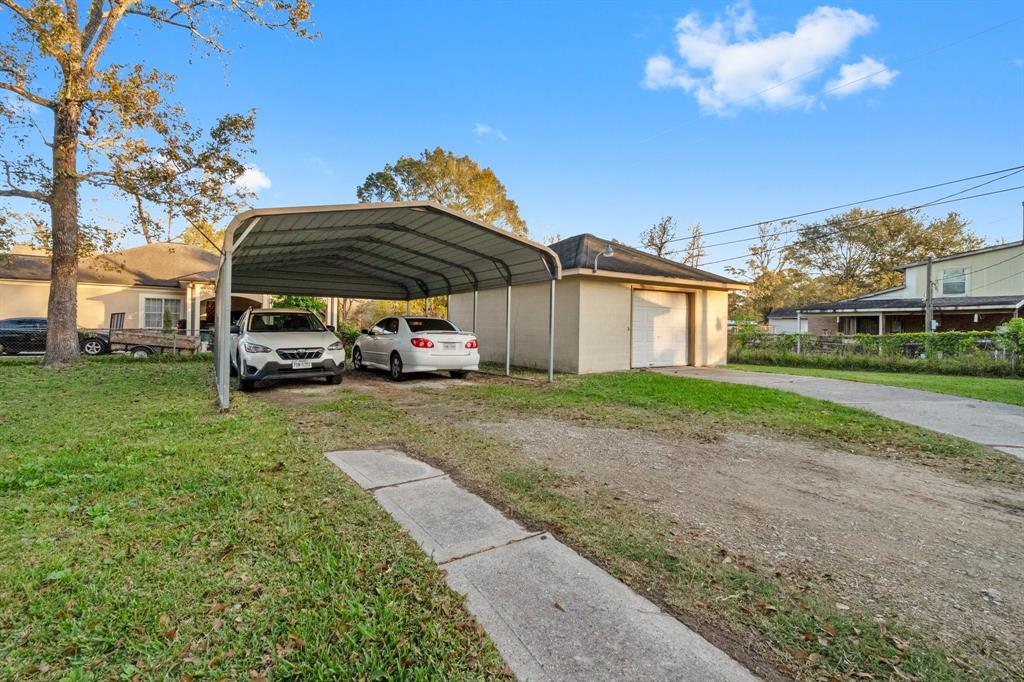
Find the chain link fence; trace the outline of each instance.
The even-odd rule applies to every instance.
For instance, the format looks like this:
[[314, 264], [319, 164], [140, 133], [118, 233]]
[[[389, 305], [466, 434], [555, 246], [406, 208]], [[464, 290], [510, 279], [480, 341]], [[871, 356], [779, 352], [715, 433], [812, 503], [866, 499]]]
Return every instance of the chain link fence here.
[[[144, 357], [160, 353], [176, 353], [191, 354], [212, 349], [212, 330], [180, 327], [168, 330], [145, 328], [96, 329], [78, 328], [78, 342], [83, 355], [94, 356], [116, 353], [129, 354], [136, 357]], [[40, 355], [45, 352], [48, 327], [45, 318], [15, 318], [10, 320], [0, 320], [0, 355]]]

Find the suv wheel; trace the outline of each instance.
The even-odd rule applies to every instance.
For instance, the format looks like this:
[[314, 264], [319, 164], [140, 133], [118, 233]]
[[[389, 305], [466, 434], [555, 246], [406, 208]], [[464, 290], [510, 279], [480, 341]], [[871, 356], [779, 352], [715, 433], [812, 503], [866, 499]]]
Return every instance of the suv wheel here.
[[254, 390], [256, 382], [250, 379], [239, 379], [239, 387], [241, 391], [246, 392], [250, 392]]
[[400, 381], [404, 378], [403, 371], [403, 364], [400, 355], [397, 353], [393, 353], [391, 357], [388, 376], [391, 381]]

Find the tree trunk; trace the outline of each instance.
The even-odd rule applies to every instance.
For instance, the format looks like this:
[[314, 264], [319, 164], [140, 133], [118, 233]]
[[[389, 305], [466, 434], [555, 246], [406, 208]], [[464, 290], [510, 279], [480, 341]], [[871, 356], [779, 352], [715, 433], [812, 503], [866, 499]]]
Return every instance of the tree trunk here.
[[79, 102], [60, 102], [55, 112], [52, 161], [53, 183], [50, 201], [51, 221], [51, 273], [48, 306], [48, 323], [44, 366], [58, 366], [78, 359], [80, 352], [77, 329], [77, 284], [79, 243], [80, 237], [77, 162], [79, 120], [82, 110]]

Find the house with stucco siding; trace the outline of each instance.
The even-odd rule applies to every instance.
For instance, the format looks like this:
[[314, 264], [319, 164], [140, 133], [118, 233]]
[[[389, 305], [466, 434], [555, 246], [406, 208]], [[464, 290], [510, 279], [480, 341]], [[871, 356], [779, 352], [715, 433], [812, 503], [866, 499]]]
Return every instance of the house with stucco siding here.
[[[555, 369], [562, 372], [589, 373], [658, 366], [718, 366], [726, 363], [729, 292], [748, 288], [733, 280], [585, 233], [548, 245], [561, 261], [562, 277], [556, 284], [555, 309]], [[548, 356], [549, 284], [541, 283], [511, 286], [511, 364], [545, 369]], [[473, 329], [480, 340], [480, 350], [483, 361], [505, 362], [507, 289], [482, 289], [474, 306], [474, 293], [453, 294], [449, 300], [449, 317], [463, 329]], [[601, 254], [610, 243], [612, 256]]]
[[[80, 259], [78, 277], [78, 327], [85, 329], [101, 329], [109, 326], [111, 314], [124, 313], [124, 328], [162, 328], [165, 308], [179, 327], [193, 333], [212, 324], [214, 317], [214, 284], [219, 257], [198, 247], [174, 242], [160, 242], [114, 252], [94, 254]], [[0, 319], [23, 317], [47, 317], [51, 260], [47, 252], [19, 244], [6, 254], [0, 254]], [[232, 311], [239, 314], [248, 307], [267, 305], [267, 296], [238, 294], [232, 296]]]

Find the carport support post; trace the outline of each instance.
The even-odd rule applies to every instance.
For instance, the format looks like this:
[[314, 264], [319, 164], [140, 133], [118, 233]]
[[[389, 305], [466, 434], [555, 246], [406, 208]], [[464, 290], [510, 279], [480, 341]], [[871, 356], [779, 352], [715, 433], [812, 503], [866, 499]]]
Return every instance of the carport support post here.
[[549, 349], [548, 368], [548, 382], [553, 383], [554, 346], [555, 344], [555, 307], [556, 281], [553, 277], [550, 282], [549, 305]]
[[408, 298], [406, 301], [405, 312], [406, 317], [407, 317], [411, 315], [411, 302]]
[[512, 287], [508, 284], [506, 295], [506, 329], [505, 348], [506, 352], [505, 373], [506, 377], [510, 375], [510, 362], [511, 340], [511, 305]]
[[216, 316], [215, 320], [216, 330], [216, 375], [219, 407], [223, 411], [227, 410], [229, 406], [230, 328], [232, 276], [232, 249], [225, 250], [217, 283], [216, 296]]
[[474, 290], [473, 295], [473, 302], [472, 325], [473, 334], [477, 334], [477, 319], [478, 297], [478, 290]]

